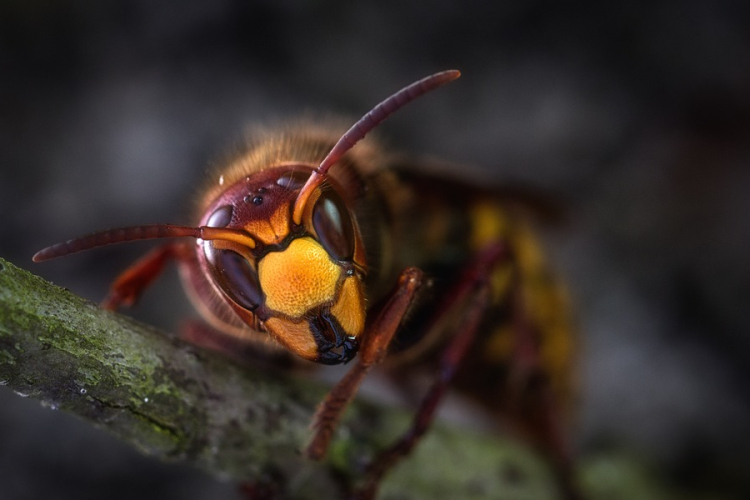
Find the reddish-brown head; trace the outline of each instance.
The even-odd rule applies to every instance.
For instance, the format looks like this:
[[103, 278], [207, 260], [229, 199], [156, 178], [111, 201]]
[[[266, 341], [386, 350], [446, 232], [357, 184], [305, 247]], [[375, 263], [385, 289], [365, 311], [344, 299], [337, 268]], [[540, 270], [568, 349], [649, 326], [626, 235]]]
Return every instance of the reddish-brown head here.
[[359, 339], [364, 329], [365, 311], [363, 281], [367, 270], [362, 240], [351, 212], [344, 201], [340, 187], [332, 180], [317, 190], [304, 211], [299, 225], [292, 221], [292, 209], [301, 189], [312, 173], [312, 165], [295, 164], [269, 168], [234, 183], [211, 202], [200, 225], [246, 232], [256, 241], [254, 249], [233, 241], [219, 240], [199, 241], [198, 261], [235, 312], [249, 325], [262, 325], [278, 342], [306, 359], [327, 364], [333, 364], [348, 361], [356, 352]]
[[445, 71], [413, 83], [381, 102], [346, 132], [319, 165], [293, 162], [268, 166], [219, 190], [208, 203], [198, 226], [190, 227], [159, 224], [104, 231], [46, 248], [33, 257], [37, 262], [100, 246], [127, 241], [157, 238], [190, 237], [197, 239], [197, 257], [201, 271], [230, 308], [249, 326], [266, 330], [280, 343], [303, 358], [326, 364], [335, 364], [348, 361], [355, 355], [364, 330], [366, 313], [364, 281], [367, 271], [364, 248], [357, 221], [341, 186], [327, 172], [345, 153], [389, 115], [423, 94], [459, 77], [459, 71]]

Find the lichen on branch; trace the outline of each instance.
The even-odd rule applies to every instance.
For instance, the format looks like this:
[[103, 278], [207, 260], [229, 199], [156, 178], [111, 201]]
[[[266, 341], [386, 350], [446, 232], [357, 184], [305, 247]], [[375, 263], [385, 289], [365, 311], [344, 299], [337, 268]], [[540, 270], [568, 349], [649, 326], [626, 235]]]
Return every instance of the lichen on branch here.
[[[408, 427], [408, 417], [402, 412], [360, 402], [354, 403], [338, 432], [326, 462], [318, 464], [305, 460], [300, 452], [309, 437], [308, 425], [315, 406], [325, 394], [325, 386], [275, 370], [254, 370], [186, 344], [165, 333], [118, 314], [107, 311], [0, 259], [0, 383], [17, 392], [39, 400], [48, 406], [70, 412], [114, 434], [157, 458], [187, 462], [225, 478], [251, 482], [270, 476], [281, 482], [288, 498], [340, 498], [347, 482], [357, 480], [362, 462]], [[391, 475], [383, 486], [381, 499], [405, 494], [409, 498], [503, 498], [504, 491], [514, 498], [556, 498], [554, 483], [542, 462], [518, 445], [466, 431], [437, 427]], [[522, 483], [507, 478], [506, 469], [524, 478]]]

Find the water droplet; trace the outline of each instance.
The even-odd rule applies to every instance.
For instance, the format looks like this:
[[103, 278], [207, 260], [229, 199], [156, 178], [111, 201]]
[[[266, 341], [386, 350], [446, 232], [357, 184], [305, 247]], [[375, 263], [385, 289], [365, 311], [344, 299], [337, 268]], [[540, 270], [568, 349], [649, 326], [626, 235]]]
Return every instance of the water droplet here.
[[80, 394], [84, 395], [88, 392], [87, 391], [85, 388], [81, 388], [79, 392], [80, 392]]
[[150, 402], [149, 401], [149, 398], [147, 397], [146, 397], [142, 400], [146, 403]]
[[55, 402], [47, 401], [41, 401], [41, 405], [46, 408], [48, 408], [52, 410], [56, 410], [59, 408], [59, 404]]

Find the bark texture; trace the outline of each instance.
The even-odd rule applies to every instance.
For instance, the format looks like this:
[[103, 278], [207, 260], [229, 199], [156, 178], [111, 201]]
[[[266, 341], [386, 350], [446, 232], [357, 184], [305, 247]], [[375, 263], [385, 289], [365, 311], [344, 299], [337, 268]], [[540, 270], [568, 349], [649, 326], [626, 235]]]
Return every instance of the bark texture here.
[[[362, 464], [408, 426], [408, 414], [362, 402], [355, 402], [338, 432], [327, 459], [321, 463], [308, 462], [299, 454], [309, 437], [308, 425], [313, 411], [327, 389], [314, 382], [273, 370], [256, 371], [186, 344], [165, 333], [105, 310], [0, 259], [0, 384], [53, 408], [70, 412], [114, 434], [158, 459], [185, 461], [223, 478], [253, 483], [273, 481], [285, 499], [343, 498], [347, 482], [356, 482]], [[441, 499], [505, 498], [545, 500], [559, 497], [550, 472], [536, 456], [515, 442], [436, 425], [412, 455], [385, 479], [380, 498]], [[587, 481], [596, 489], [596, 474]]]

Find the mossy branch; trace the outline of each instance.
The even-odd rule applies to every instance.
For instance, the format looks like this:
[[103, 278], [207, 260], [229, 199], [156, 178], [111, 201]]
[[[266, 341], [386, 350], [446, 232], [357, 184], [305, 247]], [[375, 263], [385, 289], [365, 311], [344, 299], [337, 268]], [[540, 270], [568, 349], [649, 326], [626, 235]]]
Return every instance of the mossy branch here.
[[[281, 373], [254, 371], [186, 344], [169, 335], [118, 314], [111, 313], [0, 259], [0, 382], [16, 392], [42, 401], [45, 405], [68, 411], [121, 437], [147, 453], [163, 459], [187, 461], [222, 477], [251, 482], [272, 478], [282, 483], [290, 498], [338, 498], [345, 482], [357, 479], [358, 467], [373, 451], [383, 447], [409, 424], [404, 413], [357, 402], [350, 410], [335, 439], [327, 461], [320, 464], [305, 460], [300, 453], [309, 437], [308, 425], [315, 407], [327, 390], [322, 385]], [[502, 470], [525, 471], [528, 494], [535, 498], [554, 498], [554, 486], [543, 464], [512, 445], [470, 433], [438, 428], [388, 480], [382, 497], [408, 491], [408, 498], [481, 498], [507, 488]]]
[[[309, 437], [308, 425], [315, 407], [327, 390], [322, 385], [283, 373], [250, 369], [183, 343], [173, 337], [121, 315], [107, 311], [0, 259], [0, 384], [55, 408], [68, 411], [114, 434], [156, 458], [185, 461], [223, 478], [254, 483], [273, 480], [287, 498], [342, 498], [348, 482], [356, 482], [361, 464], [376, 451], [383, 448], [408, 426], [408, 416], [402, 412], [361, 402], [352, 405], [325, 462], [313, 464], [299, 454]], [[542, 461], [514, 442], [436, 425], [411, 456], [390, 473], [378, 498], [451, 499], [493, 498], [542, 499], [559, 498], [553, 478]]]

